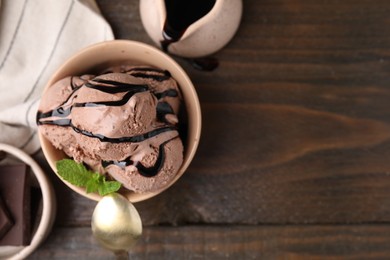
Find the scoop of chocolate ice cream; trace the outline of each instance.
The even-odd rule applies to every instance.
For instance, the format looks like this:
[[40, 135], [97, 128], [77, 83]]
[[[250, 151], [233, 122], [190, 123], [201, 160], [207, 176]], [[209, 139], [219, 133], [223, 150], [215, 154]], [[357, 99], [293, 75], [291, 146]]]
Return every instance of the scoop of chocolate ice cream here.
[[180, 99], [180, 93], [176, 82], [169, 73], [155, 68], [126, 66], [126, 71], [108, 71], [98, 76], [86, 75], [79, 77], [67, 77], [57, 82], [45, 92], [40, 105], [37, 120], [41, 132], [53, 145], [77, 161], [86, 163], [92, 169], [108, 175], [122, 183], [124, 187], [136, 192], [151, 192], [164, 189], [176, 175], [183, 161], [183, 146], [177, 128]]

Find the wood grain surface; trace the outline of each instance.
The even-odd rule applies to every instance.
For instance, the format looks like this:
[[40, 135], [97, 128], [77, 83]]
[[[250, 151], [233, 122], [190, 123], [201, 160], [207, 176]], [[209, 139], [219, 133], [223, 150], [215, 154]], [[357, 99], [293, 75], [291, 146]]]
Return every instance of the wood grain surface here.
[[[146, 227], [145, 235], [131, 254], [132, 259], [321, 259], [369, 259], [390, 258], [390, 75], [390, 1], [386, 0], [244, 0], [244, 11], [241, 25], [234, 39], [223, 49], [213, 55], [221, 62], [219, 68], [212, 72], [198, 71], [184, 60], [175, 58], [187, 72], [196, 87], [202, 108], [203, 122], [201, 142], [197, 153], [187, 172], [176, 184], [159, 196], [136, 204]], [[33, 255], [31, 259], [75, 259], [106, 259], [112, 256], [94, 244], [89, 228], [91, 213], [96, 204], [72, 192], [53, 176], [52, 178], [57, 190], [59, 205], [57, 221], [49, 240]], [[143, 28], [138, 11], [139, 1], [115, 0], [96, 0], [103, 14], [111, 25], [117, 38], [135, 40], [153, 44]]]
[[[194, 226], [172, 227], [150, 227], [145, 230], [142, 238], [134, 249], [129, 253], [130, 259], [305, 259], [309, 260], [316, 259], [388, 259], [390, 252], [390, 230], [388, 225], [379, 225], [373, 226], [369, 225], [311, 226], [238, 226], [232, 225], [230, 226]], [[89, 228], [74, 228], [71, 233], [67, 228], [56, 228], [43, 247], [30, 258], [33, 259], [114, 259], [113, 254], [101, 248], [93, 238]]]

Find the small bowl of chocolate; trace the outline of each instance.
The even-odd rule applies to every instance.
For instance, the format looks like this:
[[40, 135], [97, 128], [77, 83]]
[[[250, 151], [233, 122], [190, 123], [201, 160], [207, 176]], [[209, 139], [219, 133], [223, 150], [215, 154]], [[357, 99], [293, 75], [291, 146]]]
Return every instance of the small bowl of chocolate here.
[[56, 205], [54, 192], [50, 183], [45, 174], [37, 163], [27, 154], [18, 148], [5, 144], [0, 143], [0, 259], [24, 259], [29, 255], [40, 245], [50, 232], [54, 221]]

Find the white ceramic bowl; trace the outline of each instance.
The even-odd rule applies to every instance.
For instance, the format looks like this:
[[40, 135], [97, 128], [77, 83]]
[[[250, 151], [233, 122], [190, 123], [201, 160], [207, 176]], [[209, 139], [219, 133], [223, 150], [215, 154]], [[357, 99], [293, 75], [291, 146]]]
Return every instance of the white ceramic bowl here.
[[50, 232], [55, 219], [56, 205], [56, 201], [54, 191], [46, 175], [37, 163], [27, 154], [23, 151], [15, 147], [5, 144], [0, 143], [0, 151], [3, 151], [13, 156], [30, 167], [35, 178], [38, 183], [41, 190], [43, 206], [41, 215], [37, 229], [33, 230], [31, 243], [27, 246], [0, 246], [0, 259], [24, 259], [34, 251], [44, 240]]

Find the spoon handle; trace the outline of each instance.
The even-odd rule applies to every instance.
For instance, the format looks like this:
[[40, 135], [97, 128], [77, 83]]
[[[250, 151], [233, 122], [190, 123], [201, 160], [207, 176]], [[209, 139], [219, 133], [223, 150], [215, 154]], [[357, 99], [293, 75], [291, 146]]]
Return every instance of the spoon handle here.
[[127, 251], [123, 250], [115, 252], [116, 259], [119, 260], [126, 260], [130, 259]]

